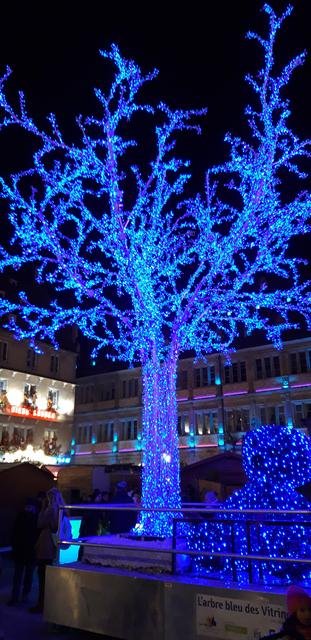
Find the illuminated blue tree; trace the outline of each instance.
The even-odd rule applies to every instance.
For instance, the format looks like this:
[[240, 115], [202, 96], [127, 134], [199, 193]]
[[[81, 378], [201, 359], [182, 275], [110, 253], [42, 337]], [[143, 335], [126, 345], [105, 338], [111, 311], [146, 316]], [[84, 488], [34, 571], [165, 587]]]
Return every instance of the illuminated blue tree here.
[[[101, 55], [115, 63], [116, 71], [110, 91], [95, 90], [99, 108], [97, 115], [76, 119], [81, 141], [77, 144], [67, 143], [54, 115], [49, 116], [47, 129], [40, 128], [28, 114], [22, 94], [18, 110], [7, 100], [5, 87], [10, 71], [3, 77], [0, 88], [1, 128], [17, 125], [35, 137], [37, 145], [31, 168], [0, 182], [1, 197], [8, 202], [10, 220], [14, 228], [14, 237], [10, 249], [2, 247], [0, 265], [17, 269], [28, 263], [35, 264], [38, 283], [49, 283], [55, 294], [54, 299], [43, 309], [22, 291], [19, 303], [0, 299], [0, 312], [5, 318], [10, 311], [18, 320], [11, 319], [7, 326], [20, 338], [56, 340], [55, 336], [61, 327], [74, 324], [95, 344], [93, 358], [101, 350], [124, 362], [141, 362], [143, 383], [143, 506], [171, 508], [180, 506], [176, 390], [177, 357], [187, 349], [194, 349], [199, 358], [215, 350], [227, 353], [243, 324], [248, 333], [260, 328], [279, 347], [283, 330], [293, 326], [291, 312], [298, 312], [310, 322], [310, 285], [299, 280], [299, 260], [288, 257], [290, 238], [308, 231], [311, 204], [310, 193], [297, 191], [290, 199], [281, 182], [287, 171], [300, 179], [305, 177], [299, 166], [300, 161], [309, 156], [309, 141], [302, 141], [288, 128], [289, 106], [281, 94], [295, 68], [303, 63], [304, 54], [293, 59], [279, 75], [274, 75], [273, 50], [277, 32], [288, 11], [279, 19], [269, 6], [264, 6], [270, 22], [268, 39], [249, 34], [258, 40], [264, 52], [264, 65], [257, 77], [248, 79], [255, 92], [257, 105], [247, 108], [246, 115], [251, 131], [250, 142], [227, 135], [226, 140], [230, 147], [230, 159], [222, 166], [213, 167], [207, 174], [205, 196], [185, 197], [185, 185], [190, 177], [189, 163], [175, 155], [175, 136], [186, 129], [198, 129], [193, 120], [204, 112], [172, 111], [162, 103], [155, 109], [138, 102], [137, 94], [146, 81], [152, 80], [156, 73], [145, 76], [134, 62], [123, 59], [116, 46]], [[171, 528], [170, 515], [154, 516], [147, 512], [142, 517], [142, 531], [165, 535]], [[132, 138], [131, 127], [136, 131], [139, 112], [144, 126], [141, 144]], [[147, 118], [156, 123], [151, 134], [146, 134]], [[149, 164], [145, 161], [153, 144], [155, 152]]]

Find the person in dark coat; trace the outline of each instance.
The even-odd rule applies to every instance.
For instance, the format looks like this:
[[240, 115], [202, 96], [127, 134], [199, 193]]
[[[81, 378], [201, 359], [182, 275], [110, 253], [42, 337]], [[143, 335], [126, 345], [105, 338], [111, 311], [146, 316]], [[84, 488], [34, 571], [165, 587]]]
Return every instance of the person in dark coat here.
[[22, 588], [22, 600], [26, 602], [32, 586], [35, 563], [35, 546], [38, 536], [37, 522], [38, 516], [38, 503], [29, 497], [26, 501], [24, 509], [17, 517], [13, 526], [12, 533], [12, 552], [14, 563], [14, 571], [11, 597], [8, 603], [9, 606], [15, 605], [19, 600], [21, 588]]
[[[136, 525], [136, 513], [132, 511], [111, 511], [109, 513], [109, 522], [110, 520], [109, 529], [111, 534], [123, 533], [127, 533]], [[127, 483], [126, 481], [122, 481], [117, 484], [115, 493], [109, 503], [122, 506], [125, 505], [135, 505], [132, 497], [128, 495]]]
[[46, 494], [46, 499], [42, 504], [38, 517], [38, 521], [39, 535], [35, 547], [35, 552], [38, 575], [38, 599], [37, 604], [29, 609], [29, 613], [39, 613], [43, 612], [44, 604], [45, 579], [46, 567], [53, 564], [56, 554], [56, 547], [54, 537], [58, 529], [59, 512], [60, 506], [64, 505], [64, 501], [60, 492], [56, 487], [52, 487]]

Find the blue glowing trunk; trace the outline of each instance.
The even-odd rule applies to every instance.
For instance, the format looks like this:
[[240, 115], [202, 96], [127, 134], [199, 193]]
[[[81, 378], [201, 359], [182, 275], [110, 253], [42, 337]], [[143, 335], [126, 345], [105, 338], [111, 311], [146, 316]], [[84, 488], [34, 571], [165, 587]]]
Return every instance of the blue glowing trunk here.
[[[143, 442], [142, 507], [147, 508], [177, 508], [181, 507], [178, 439], [177, 426], [176, 373], [177, 365], [175, 358], [160, 363], [154, 359], [143, 366]], [[140, 521], [141, 530], [150, 535], [164, 536], [171, 535], [173, 514], [169, 511], [163, 513], [143, 512]]]

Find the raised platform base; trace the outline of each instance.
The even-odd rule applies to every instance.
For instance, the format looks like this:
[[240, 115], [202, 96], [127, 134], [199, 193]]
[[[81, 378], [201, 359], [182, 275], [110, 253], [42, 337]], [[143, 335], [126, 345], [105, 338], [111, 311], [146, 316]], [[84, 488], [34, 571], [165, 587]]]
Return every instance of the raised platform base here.
[[277, 631], [285, 618], [285, 604], [284, 589], [249, 588], [240, 588], [236, 585], [225, 585], [215, 581], [167, 576], [153, 576], [99, 567], [91, 567], [78, 563], [70, 565], [47, 568], [44, 615], [46, 620], [52, 623], [112, 636], [124, 640], [193, 640], [203, 638], [226, 640], [256, 640], [272, 631]]
[[[167, 552], [171, 549], [172, 543], [171, 539], [155, 540], [141, 540], [121, 534], [122, 535], [113, 535], [90, 537], [86, 540], [93, 545], [83, 547], [83, 561], [95, 565], [99, 565], [107, 567], [135, 570], [139, 571], [170, 572], [172, 571], [172, 554]], [[101, 543], [111, 546], [102, 548]], [[180, 542], [176, 548], [181, 548]], [[177, 563], [179, 560], [179, 556], [177, 556]], [[136, 550], [139, 545], [140, 549]]]

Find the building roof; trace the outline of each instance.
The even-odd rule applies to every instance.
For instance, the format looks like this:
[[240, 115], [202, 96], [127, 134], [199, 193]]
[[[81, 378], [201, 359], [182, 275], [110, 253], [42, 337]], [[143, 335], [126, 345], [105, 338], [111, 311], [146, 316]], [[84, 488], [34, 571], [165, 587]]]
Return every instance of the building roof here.
[[218, 482], [225, 485], [244, 484], [247, 482], [247, 478], [243, 468], [242, 459], [241, 455], [229, 452], [225, 452], [214, 456], [206, 458], [185, 467], [181, 471], [182, 478], [183, 482], [187, 481], [203, 479]]

